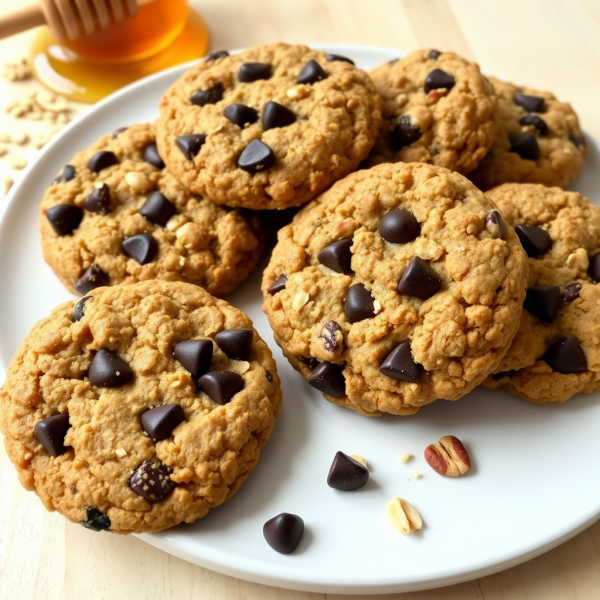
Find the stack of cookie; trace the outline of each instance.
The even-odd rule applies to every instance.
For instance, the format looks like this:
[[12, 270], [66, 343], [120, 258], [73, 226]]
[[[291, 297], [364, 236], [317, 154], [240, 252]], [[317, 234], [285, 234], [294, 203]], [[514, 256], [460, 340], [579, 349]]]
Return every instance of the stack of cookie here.
[[600, 270], [600, 210], [578, 194], [540, 184], [566, 186], [582, 169], [587, 149], [573, 110], [549, 94], [486, 78], [474, 64], [450, 52], [424, 49], [365, 73], [348, 58], [295, 45], [273, 44], [231, 55], [218, 51], [192, 67], [163, 94], [156, 123], [132, 125], [108, 134], [70, 160], [50, 186], [40, 205], [43, 255], [65, 287], [85, 297], [62, 305], [34, 327], [13, 361], [0, 396], [0, 421], [8, 450], [26, 488], [37, 491], [47, 507], [98, 531], [153, 531], [198, 518], [231, 496], [255, 466], [279, 411], [281, 392], [272, 355], [244, 313], [215, 297], [229, 293], [254, 269], [266, 243], [262, 210], [304, 206], [280, 233], [263, 278], [264, 308], [278, 343], [293, 367], [329, 400], [367, 415], [408, 415], [437, 399], [457, 400], [478, 385], [499, 386], [537, 402], [564, 400], [575, 392], [600, 389], [599, 327], [592, 316]]

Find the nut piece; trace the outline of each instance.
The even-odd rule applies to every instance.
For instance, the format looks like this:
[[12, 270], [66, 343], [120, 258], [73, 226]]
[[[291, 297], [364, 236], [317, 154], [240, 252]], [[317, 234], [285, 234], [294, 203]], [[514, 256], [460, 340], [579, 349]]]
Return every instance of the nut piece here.
[[358, 226], [357, 222], [353, 220], [344, 220], [339, 222], [334, 226], [333, 233], [333, 237], [337, 239], [343, 238], [350, 237], [354, 234]]
[[449, 477], [457, 477], [467, 472], [471, 465], [469, 456], [460, 440], [453, 436], [444, 436], [440, 439], [438, 444], [431, 444], [425, 449], [424, 456], [426, 461], [432, 469], [441, 475]]
[[422, 519], [418, 511], [407, 501], [401, 498], [392, 498], [387, 505], [387, 509], [388, 519], [394, 527], [404, 535], [411, 535], [414, 531], [422, 529]]
[[366, 468], [368, 468], [368, 466], [366, 460], [362, 455], [356, 454], [351, 454], [350, 457], [361, 464]]
[[404, 464], [405, 463], [411, 458], [411, 453], [409, 452], [407, 452], [399, 456], [399, 461]]
[[207, 247], [210, 241], [210, 237], [203, 227], [195, 223], [187, 222], [176, 230], [175, 234], [180, 243], [188, 250], [199, 250]]
[[308, 303], [310, 297], [308, 293], [303, 291], [297, 293], [292, 300], [292, 310], [298, 311], [304, 306]]
[[134, 171], [130, 171], [125, 174], [125, 180], [128, 186], [133, 190], [139, 192], [144, 192], [148, 190], [152, 185], [144, 173]]

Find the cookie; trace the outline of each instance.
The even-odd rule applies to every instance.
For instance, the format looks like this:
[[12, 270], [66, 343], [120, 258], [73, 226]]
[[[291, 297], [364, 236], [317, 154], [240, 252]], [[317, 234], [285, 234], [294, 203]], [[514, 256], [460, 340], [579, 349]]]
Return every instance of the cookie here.
[[76, 155], [49, 187], [41, 204], [41, 234], [44, 257], [64, 285], [72, 292], [83, 294], [98, 286], [157, 279], [195, 283], [220, 296], [232, 291], [254, 268], [263, 250], [263, 232], [259, 217], [224, 208], [186, 191], [165, 168], [156, 146], [153, 124], [139, 124], [102, 137], [88, 149]]
[[578, 193], [536, 184], [505, 184], [490, 191], [489, 195], [498, 205], [508, 223], [515, 227], [529, 256], [529, 271], [528, 288], [519, 328], [511, 346], [498, 367], [496, 374], [487, 378], [484, 384], [489, 387], [503, 387], [511, 393], [535, 402], [562, 402], [579, 392], [592, 392], [600, 389], [600, 288], [597, 284], [600, 280], [600, 209]]
[[415, 413], [419, 407], [440, 398], [454, 400], [466, 394], [497, 367], [518, 327], [527, 274], [526, 256], [513, 229], [504, 223], [494, 204], [463, 176], [431, 164], [385, 164], [349, 175], [299, 212], [290, 225], [282, 229], [263, 279], [264, 308], [274, 332], [274, 337], [293, 367], [329, 400], [367, 415]]
[[547, 186], [563, 187], [578, 177], [583, 168], [587, 152], [585, 139], [580, 128], [577, 116], [568, 103], [558, 101], [553, 94], [490, 78], [499, 101], [499, 124], [497, 133], [490, 151], [476, 170], [469, 174], [469, 178], [481, 189], [486, 190], [507, 182], [541, 183]]
[[95, 289], [92, 296], [62, 304], [35, 325], [12, 360], [0, 397], [0, 426], [8, 455], [17, 469], [22, 486], [36, 492], [48, 510], [54, 510], [90, 529], [126, 533], [157, 531], [184, 522], [193, 522], [232, 496], [257, 464], [260, 452], [270, 435], [282, 400], [279, 381], [271, 353], [244, 313], [193, 284], [155, 281]]
[[373, 145], [380, 123], [380, 100], [369, 77], [345, 57], [309, 49], [305, 46], [276, 43], [247, 50], [231, 56], [209, 57], [190, 68], [162, 97], [157, 125], [158, 148], [170, 171], [191, 191], [228, 206], [256, 209], [279, 209], [303, 204], [358, 167]]
[[463, 173], [473, 170], [484, 157], [491, 145], [496, 131], [497, 111], [497, 100], [492, 87], [488, 80], [481, 74], [478, 66], [451, 52], [440, 52], [436, 50], [420, 50], [408, 54], [405, 58], [378, 66], [369, 73], [382, 100], [382, 127], [375, 146], [368, 161], [368, 166], [385, 162], [426, 162]]

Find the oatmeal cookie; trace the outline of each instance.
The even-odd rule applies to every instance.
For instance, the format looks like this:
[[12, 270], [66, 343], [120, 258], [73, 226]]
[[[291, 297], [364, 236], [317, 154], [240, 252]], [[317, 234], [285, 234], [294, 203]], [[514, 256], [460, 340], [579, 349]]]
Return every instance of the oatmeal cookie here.
[[90, 529], [124, 533], [157, 531], [184, 522], [193, 522], [232, 496], [257, 464], [260, 452], [270, 435], [282, 400], [279, 381], [271, 353], [244, 313], [192, 284], [156, 280], [96, 289], [91, 296], [61, 304], [32, 329], [11, 363], [0, 397], [0, 424], [9, 458], [15, 464], [23, 487], [36, 492], [48, 510], [54, 510]]
[[329, 400], [367, 415], [415, 413], [419, 407], [439, 399], [455, 400], [471, 390], [498, 366], [518, 326], [527, 275], [527, 259], [513, 228], [504, 224], [496, 206], [463, 176], [433, 165], [396, 163], [381, 165], [349, 175], [300, 211], [291, 224], [280, 231], [277, 244], [263, 278], [264, 309], [274, 331], [274, 337], [293, 366]]
[[597, 284], [600, 280], [600, 209], [578, 193], [536, 184], [505, 184], [490, 191], [489, 195], [499, 206], [507, 222], [515, 228], [529, 255], [529, 273], [528, 288], [519, 328], [511, 346], [498, 367], [496, 374], [487, 378], [484, 383], [488, 387], [502, 386], [510, 392], [534, 402], [563, 402], [577, 392], [592, 392], [600, 389], [600, 288]]
[[492, 87], [488, 80], [481, 74], [478, 66], [451, 52], [440, 52], [436, 50], [420, 50], [411, 53], [402, 59], [381, 65], [369, 72], [382, 99], [382, 126], [375, 146], [368, 161], [369, 165], [385, 162], [421, 162], [430, 163], [463, 173], [473, 170], [483, 158], [491, 145], [496, 131], [497, 111], [497, 100]]
[[189, 282], [206, 288], [210, 293], [221, 296], [233, 290], [254, 268], [263, 250], [263, 230], [258, 216], [222, 207], [190, 193], [166, 170], [156, 147], [154, 125], [138, 124], [102, 137], [88, 149], [77, 154], [50, 186], [41, 202], [41, 234], [44, 257], [61, 281], [70, 291], [84, 294], [95, 287], [154, 279]]
[[345, 57], [309, 49], [305, 46], [278, 43], [250, 49], [234, 55], [212, 55], [190, 68], [162, 97], [157, 125], [158, 148], [170, 171], [190, 190], [225, 205], [257, 209], [278, 209], [303, 204], [358, 167], [373, 145], [381, 121], [380, 100], [369, 77]]
[[563, 187], [578, 177], [583, 168], [587, 152], [585, 139], [580, 128], [577, 116], [568, 103], [558, 101], [552, 93], [527, 88], [490, 78], [499, 100], [499, 126], [494, 142], [488, 154], [476, 170], [469, 174], [469, 178], [481, 189], [486, 190], [507, 182], [524, 182]]

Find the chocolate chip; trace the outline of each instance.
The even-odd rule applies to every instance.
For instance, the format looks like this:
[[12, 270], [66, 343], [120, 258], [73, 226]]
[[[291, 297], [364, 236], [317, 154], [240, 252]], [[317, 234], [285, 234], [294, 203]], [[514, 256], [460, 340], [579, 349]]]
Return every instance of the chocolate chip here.
[[255, 139], [250, 142], [244, 149], [238, 159], [237, 164], [241, 169], [253, 174], [268, 168], [274, 165], [276, 159], [275, 155], [270, 147], [259, 140]]
[[154, 259], [158, 250], [158, 244], [156, 240], [152, 235], [144, 233], [125, 238], [120, 246], [125, 255], [143, 265], [147, 264]]
[[348, 291], [344, 306], [346, 319], [351, 323], [358, 322], [375, 316], [374, 300], [371, 294], [362, 283], [358, 283], [351, 286]]
[[333, 62], [337, 61], [346, 62], [352, 65], [356, 64], [355, 63], [354, 61], [347, 57], [340, 55], [332, 53], [330, 53], [326, 55], [326, 60], [329, 62]]
[[425, 300], [429, 298], [439, 291], [442, 286], [442, 282], [437, 274], [426, 261], [419, 257], [414, 257], [409, 264], [401, 278], [398, 284], [398, 289], [399, 293]]
[[300, 356], [299, 358], [302, 363], [304, 364], [312, 371], [320, 364], [318, 360], [313, 357], [308, 357]]
[[68, 414], [58, 414], [39, 421], [34, 425], [34, 435], [36, 439], [52, 457], [56, 457], [66, 452], [67, 448], [64, 444], [64, 439], [67, 431], [70, 427]]
[[273, 382], [273, 377], [271, 373], [267, 370], [265, 368], [265, 375], [268, 381], [271, 383]]
[[521, 242], [521, 243], [529, 257], [536, 257], [545, 253], [552, 245], [552, 240], [547, 231], [539, 227], [526, 225], [516, 225], [515, 230]]
[[229, 56], [229, 52], [226, 50], [220, 50], [206, 55], [204, 59], [206, 63], [207, 62], [215, 61], [215, 60]]
[[332, 488], [343, 491], [352, 491], [363, 487], [368, 482], [369, 476], [368, 469], [363, 465], [351, 457], [340, 451], [338, 451], [335, 456], [330, 469], [327, 479], [327, 484]]
[[178, 404], [164, 404], [150, 409], [144, 412], [141, 417], [141, 422], [143, 430], [155, 441], [160, 441], [165, 439], [170, 436], [174, 428], [185, 421], [185, 415], [182, 407]]
[[79, 300], [75, 305], [72, 312], [71, 319], [73, 322], [77, 322], [84, 317], [84, 311], [85, 305], [89, 300], [93, 298], [93, 296], [85, 296]]
[[59, 236], [63, 236], [71, 234], [80, 224], [84, 214], [82, 209], [75, 205], [66, 203], [59, 204], [50, 208], [46, 211], [46, 216], [55, 233]]
[[109, 530], [111, 523], [109, 517], [103, 514], [99, 509], [91, 507], [86, 507], [86, 520], [79, 523], [86, 528], [97, 532], [104, 530]]
[[338, 323], [332, 320], [326, 323], [318, 336], [322, 341], [323, 348], [328, 352], [336, 352], [343, 341], [342, 329]]
[[567, 138], [577, 147], [585, 146], [585, 138], [574, 135], [574, 134], [570, 133]]
[[520, 124], [525, 126], [530, 125], [536, 128], [538, 132], [541, 136], [545, 136], [549, 133], [549, 129], [545, 121], [537, 115], [527, 114], [522, 116], [519, 120]]
[[114, 139], [117, 138], [120, 134], [127, 130], [127, 127], [122, 127], [118, 128], [113, 131], [111, 136], [113, 140]]
[[166, 498], [173, 490], [177, 484], [169, 478], [173, 471], [166, 464], [145, 460], [136, 468], [129, 480], [129, 487], [137, 494], [146, 500], [151, 503], [160, 501]]
[[108, 151], [100, 151], [91, 157], [91, 158], [88, 162], [87, 166], [90, 171], [97, 173], [101, 171], [106, 168], [119, 163], [119, 160], [115, 153]]
[[206, 140], [206, 134], [188, 134], [186, 135], [178, 136], [176, 139], [176, 144], [188, 161], [192, 161], [193, 159], [199, 152]]
[[262, 126], [265, 131], [270, 129], [288, 126], [296, 121], [296, 116], [294, 112], [288, 108], [274, 101], [269, 101], [263, 106], [262, 117]]
[[160, 192], [155, 192], [150, 196], [149, 196], [140, 209], [139, 214], [149, 221], [153, 223], [164, 227], [168, 221], [176, 212], [176, 206]]
[[546, 352], [543, 358], [553, 370], [563, 374], [578, 373], [587, 369], [587, 363], [585, 355], [578, 342], [573, 337], [560, 337], [552, 343]]
[[247, 124], [254, 124], [258, 119], [258, 111], [251, 107], [241, 104], [231, 104], [224, 109], [224, 116], [232, 123], [243, 129]]
[[271, 64], [256, 62], [246, 63], [241, 65], [238, 74], [238, 80], [241, 82], [253, 82], [259, 80], [268, 80], [272, 75], [272, 68]]
[[84, 207], [87, 211], [104, 215], [111, 211], [111, 194], [110, 189], [107, 184], [103, 183], [100, 187], [95, 187], [92, 191], [86, 198], [84, 201]]
[[487, 213], [484, 223], [485, 225], [485, 230], [493, 237], [497, 239], [503, 239], [504, 226], [504, 222], [502, 217], [499, 211], [495, 210], [492, 210]]
[[405, 115], [405, 116], [400, 117], [391, 132], [391, 140], [392, 146], [395, 151], [410, 145], [416, 141], [422, 136], [422, 132], [417, 125], [412, 124], [410, 116]]
[[389, 242], [398, 244], [411, 242], [419, 236], [420, 232], [420, 225], [412, 213], [404, 209], [393, 209], [385, 214], [380, 220], [378, 228], [380, 234], [382, 238]]
[[516, 152], [522, 159], [536, 161], [540, 156], [540, 149], [536, 138], [534, 134], [529, 132], [521, 133], [516, 135], [511, 138], [511, 145], [510, 152]]
[[424, 82], [424, 89], [425, 93], [429, 93], [431, 90], [438, 89], [445, 89], [449, 90], [453, 88], [455, 84], [455, 80], [453, 76], [438, 68], [436, 68], [428, 74]]
[[223, 99], [223, 87], [220, 83], [214, 86], [206, 90], [198, 90], [190, 97], [190, 102], [194, 105], [202, 107], [208, 104], [214, 104]]
[[434, 60], [438, 58], [441, 53], [441, 52], [435, 49], [431, 49], [426, 56], [427, 59]]
[[334, 397], [343, 397], [345, 394], [345, 379], [343, 373], [343, 367], [329, 362], [323, 362], [315, 367], [308, 379], [308, 383], [317, 390]]
[[165, 169], [165, 164], [158, 152], [157, 144], [151, 144], [144, 149], [143, 156], [143, 160], [148, 163], [160, 170]]
[[263, 527], [263, 534], [269, 546], [278, 552], [284, 554], [289, 554], [295, 550], [301, 541], [304, 531], [304, 521], [298, 515], [287, 513], [282, 513], [277, 516], [267, 521]]
[[600, 253], [597, 253], [589, 258], [588, 275], [596, 282], [600, 282]]
[[92, 264], [81, 276], [76, 283], [75, 286], [76, 291], [83, 295], [98, 287], [108, 285], [109, 281], [109, 276], [101, 268], [94, 264]]
[[72, 180], [76, 175], [76, 168], [72, 165], [68, 164], [65, 165], [61, 174], [55, 178], [52, 182], [54, 184], [60, 183], [64, 183]]
[[510, 370], [508, 371], [500, 372], [492, 375], [492, 377], [495, 381], [499, 381], [505, 378], [511, 378], [518, 372], [515, 370]]
[[545, 100], [543, 97], [541, 97], [517, 93], [514, 98], [514, 103], [520, 106], [529, 112], [542, 112], [544, 108]]
[[543, 321], [547, 322], [551, 322], [555, 319], [561, 304], [561, 299], [560, 288], [557, 286], [534, 286], [527, 289], [526, 296], [524, 303], [524, 308], [534, 316]]
[[210, 368], [213, 352], [213, 345], [212, 341], [205, 339], [197, 339], [195, 340], [188, 340], [180, 342], [174, 346], [173, 352], [174, 356], [184, 368], [196, 378], [198, 378], [207, 373]]
[[415, 383], [419, 381], [424, 371], [423, 366], [414, 361], [411, 350], [411, 346], [409, 341], [403, 341], [392, 349], [392, 351], [387, 355], [379, 369], [380, 372], [387, 376], [397, 380]]
[[579, 293], [581, 289], [582, 285], [581, 283], [571, 283], [564, 288], [562, 295], [562, 299], [564, 303], [569, 303], [575, 300], [580, 297]]
[[90, 365], [89, 374], [89, 382], [93, 385], [99, 387], [113, 388], [121, 386], [129, 382], [133, 377], [133, 372], [129, 365], [120, 357], [114, 352], [105, 348], [101, 348], [95, 355]]
[[283, 274], [266, 290], [270, 295], [274, 295], [286, 288], [287, 279], [287, 275]]
[[215, 341], [219, 348], [231, 359], [238, 360], [248, 361], [252, 350], [253, 332], [251, 329], [229, 329], [215, 334]]
[[244, 387], [244, 380], [239, 374], [229, 371], [212, 371], [199, 378], [198, 383], [199, 388], [211, 398], [216, 403], [222, 405], [226, 404], [232, 399], [234, 395], [241, 391]]
[[311, 59], [306, 64], [301, 71], [296, 81], [299, 84], [312, 84], [325, 79], [329, 76], [327, 74], [317, 61]]
[[320, 251], [317, 256], [320, 263], [336, 272], [348, 274], [352, 273], [351, 264], [352, 254], [350, 250], [353, 242], [349, 237], [344, 239], [331, 243]]

